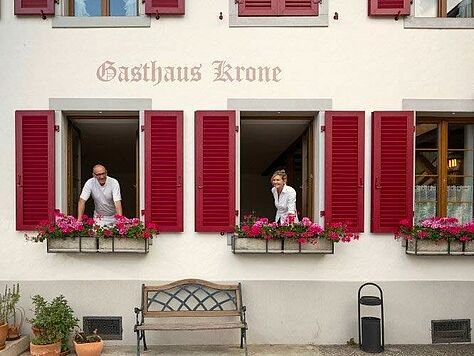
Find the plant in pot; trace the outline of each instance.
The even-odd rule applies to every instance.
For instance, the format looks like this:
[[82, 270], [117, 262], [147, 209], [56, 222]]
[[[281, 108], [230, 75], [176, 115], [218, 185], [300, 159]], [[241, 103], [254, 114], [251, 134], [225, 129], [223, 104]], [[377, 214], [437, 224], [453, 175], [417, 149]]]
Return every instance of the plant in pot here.
[[94, 330], [93, 334], [88, 335], [83, 332], [77, 332], [74, 338], [74, 343], [77, 356], [99, 356], [103, 349], [104, 345], [103, 341], [99, 335], [97, 334], [97, 330]]
[[63, 295], [56, 297], [49, 302], [39, 295], [35, 295], [33, 298], [34, 310], [35, 314], [34, 318], [29, 320], [32, 325], [33, 332], [36, 336], [32, 340], [32, 344], [40, 344], [44, 345], [45, 342], [56, 341], [60, 341], [60, 348], [63, 355], [69, 353], [69, 337], [71, 333], [77, 325], [78, 319], [74, 317], [74, 312]]
[[5, 294], [7, 297], [7, 313], [8, 331], [7, 340], [15, 340], [21, 337], [21, 328], [23, 323], [24, 315], [24, 310], [16, 305], [18, 304], [20, 298], [20, 294], [19, 283], [18, 283], [10, 288], [6, 287], [5, 290]]
[[1, 294], [0, 295], [0, 350], [3, 350], [5, 347], [5, 343], [8, 333], [8, 318], [9, 314], [10, 296], [7, 292], [7, 286], [5, 289], [5, 293]]

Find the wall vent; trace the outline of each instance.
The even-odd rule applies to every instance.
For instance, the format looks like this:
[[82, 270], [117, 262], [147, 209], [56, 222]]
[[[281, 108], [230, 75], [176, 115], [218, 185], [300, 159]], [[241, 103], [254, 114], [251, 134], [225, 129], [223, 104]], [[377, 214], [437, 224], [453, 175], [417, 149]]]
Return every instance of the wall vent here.
[[105, 340], [122, 340], [122, 317], [110, 316], [88, 316], [83, 318], [83, 329], [86, 334], [92, 333], [93, 331], [97, 329], [97, 333]]
[[431, 323], [432, 339], [432, 343], [444, 343], [467, 342], [471, 342], [471, 332], [470, 319], [453, 319], [449, 320], [432, 320]]

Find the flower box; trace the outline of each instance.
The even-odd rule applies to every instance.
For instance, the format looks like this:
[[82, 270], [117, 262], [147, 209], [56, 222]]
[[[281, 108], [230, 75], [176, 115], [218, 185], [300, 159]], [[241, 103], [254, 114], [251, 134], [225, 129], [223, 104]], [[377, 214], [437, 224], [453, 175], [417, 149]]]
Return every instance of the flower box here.
[[148, 253], [149, 249], [149, 240], [145, 239], [121, 238], [112, 238], [81, 237], [77, 238], [69, 238], [47, 239], [47, 253], [96, 253], [98, 252], [103, 253]]
[[70, 252], [85, 252], [83, 253], [97, 252], [97, 238], [93, 237], [80, 237], [76, 238], [57, 238], [47, 239], [47, 253]]
[[417, 239], [408, 240], [406, 246], [406, 253], [410, 255], [474, 255], [474, 242], [470, 241], [466, 242], [453, 241], [441, 240]]
[[334, 254], [334, 242], [326, 239], [318, 239], [317, 243], [314, 244], [310, 242], [302, 244], [295, 240], [286, 239], [270, 240], [259, 238], [245, 238], [234, 235], [232, 237], [232, 252], [236, 254], [273, 254], [277, 253], [294, 254]]
[[99, 241], [99, 252], [104, 253], [111, 253], [115, 252], [126, 253], [147, 253], [149, 246], [149, 240], [145, 239], [123, 238], [100, 238]]

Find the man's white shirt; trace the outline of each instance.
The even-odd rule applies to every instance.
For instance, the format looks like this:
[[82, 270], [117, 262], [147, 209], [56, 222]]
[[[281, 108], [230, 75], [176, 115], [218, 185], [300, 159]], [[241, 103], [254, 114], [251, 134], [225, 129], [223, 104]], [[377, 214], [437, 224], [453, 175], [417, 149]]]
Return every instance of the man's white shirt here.
[[92, 197], [95, 205], [94, 216], [100, 215], [107, 219], [107, 217], [112, 217], [116, 214], [115, 203], [113, 202], [121, 201], [120, 185], [116, 179], [108, 176], [104, 185], [102, 187], [96, 178], [90, 178], [84, 185], [80, 198], [87, 201], [92, 194]]

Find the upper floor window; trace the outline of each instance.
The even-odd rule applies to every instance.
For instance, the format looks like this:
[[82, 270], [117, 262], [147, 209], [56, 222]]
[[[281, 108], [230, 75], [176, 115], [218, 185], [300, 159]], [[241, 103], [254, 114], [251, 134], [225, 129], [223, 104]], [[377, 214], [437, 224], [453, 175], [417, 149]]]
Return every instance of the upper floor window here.
[[69, 16], [87, 17], [100, 16], [138, 16], [138, 4], [137, 0], [69, 0]]
[[319, 3], [317, 1], [309, 0], [238, 0], [238, 15], [241, 16], [318, 16], [318, 7]]
[[473, 17], [474, 9], [474, 0], [416, 0], [414, 5], [415, 13], [415, 17], [432, 17], [455, 18], [468, 18]]

